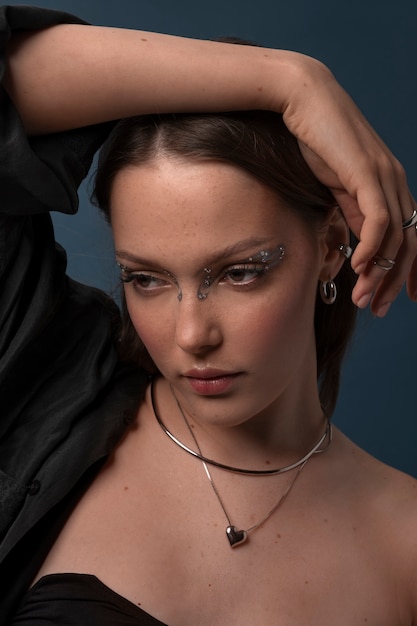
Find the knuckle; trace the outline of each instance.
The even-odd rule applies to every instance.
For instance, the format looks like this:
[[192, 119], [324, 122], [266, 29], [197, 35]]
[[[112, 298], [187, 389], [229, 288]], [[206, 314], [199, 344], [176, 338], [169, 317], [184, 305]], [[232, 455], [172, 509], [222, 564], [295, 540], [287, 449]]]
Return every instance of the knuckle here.
[[400, 162], [395, 158], [394, 159], [394, 172], [397, 178], [401, 184], [407, 184], [407, 176], [404, 168]]
[[387, 210], [385, 210], [381, 209], [381, 210], [375, 213], [373, 219], [375, 224], [377, 228], [383, 229], [387, 229], [390, 224], [390, 216]]

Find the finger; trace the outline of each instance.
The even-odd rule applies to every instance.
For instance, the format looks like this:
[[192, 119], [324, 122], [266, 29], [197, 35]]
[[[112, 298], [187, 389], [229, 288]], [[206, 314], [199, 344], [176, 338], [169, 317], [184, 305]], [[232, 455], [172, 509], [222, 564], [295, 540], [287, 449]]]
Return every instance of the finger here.
[[[338, 190], [332, 190], [343, 212], [350, 229], [358, 239], [358, 244], [352, 257], [351, 264], [355, 272], [360, 275], [367, 269], [372, 258], [381, 250], [385, 250], [384, 255], [394, 259], [402, 242], [402, 234], [401, 229], [402, 217], [401, 204], [398, 196], [394, 168], [386, 166], [389, 172], [384, 178], [384, 184], [371, 184], [371, 177], [366, 174], [368, 186], [363, 185], [355, 198], [345, 192]], [[362, 297], [373, 286], [374, 290], [383, 278], [377, 272], [373, 276], [373, 285], [368, 285], [370, 281], [358, 280], [357, 295], [363, 285]]]
[[[402, 238], [402, 243], [396, 258], [396, 263], [394, 268], [385, 275], [376, 290], [372, 302], [372, 311], [379, 316], [384, 316], [390, 305], [397, 296], [406, 282], [409, 286], [409, 289], [413, 289], [413, 282], [415, 283], [417, 279], [414, 265], [417, 253], [417, 239], [415, 225], [412, 225], [407, 228], [403, 229], [403, 223], [413, 215], [416, 205], [411, 195], [409, 193], [401, 202], [403, 212], [401, 224]], [[412, 291], [415, 295], [416, 290]], [[414, 297], [409, 294], [412, 299]]]
[[[413, 224], [405, 229], [405, 241], [411, 245], [411, 249], [415, 251], [415, 256], [412, 262], [408, 275], [406, 284], [407, 288], [407, 293], [412, 300], [417, 300], [417, 224]], [[411, 197], [413, 212], [417, 209], [417, 203]], [[413, 215], [410, 213], [408, 219]]]
[[338, 205], [341, 209], [345, 219], [351, 231], [355, 236], [359, 240], [364, 218], [359, 208], [357, 201], [344, 191], [342, 191], [331, 189], [332, 192]]
[[402, 168], [397, 162], [385, 164], [385, 173], [380, 179], [380, 185], [377, 190], [371, 190], [371, 196], [368, 192], [358, 194], [357, 201], [364, 218], [361, 228], [358, 245], [352, 258], [352, 267], [359, 274], [363, 271], [374, 256], [378, 254], [395, 259], [403, 240], [402, 223], [411, 210], [410, 196], [406, 182], [405, 174]]
[[413, 267], [417, 269], [416, 263], [417, 253], [417, 239], [415, 229], [410, 229], [410, 232], [405, 233], [405, 243], [402, 247], [397, 257], [394, 270], [388, 272], [383, 282], [377, 290], [372, 300], [371, 308], [374, 314], [380, 317], [384, 317], [388, 311], [391, 304], [401, 291]]
[[[366, 308], [372, 301], [372, 309], [375, 314], [384, 305], [391, 304], [400, 291], [404, 281], [402, 269], [393, 258], [386, 253], [386, 256], [377, 255], [367, 264], [366, 268], [359, 277], [352, 294], [352, 301], [360, 308]], [[394, 285], [393, 277], [397, 277], [397, 281]]]
[[[407, 283], [407, 292], [409, 296], [412, 300], [417, 301], [417, 254], [415, 258], [408, 276]], [[417, 230], [416, 232], [416, 241], [417, 239]]]
[[[391, 304], [399, 294], [408, 278], [408, 291], [411, 297], [417, 297], [417, 239], [415, 227], [411, 227], [403, 231], [403, 242], [395, 260], [395, 265], [389, 262], [389, 259], [394, 260], [387, 252], [383, 257], [377, 256], [369, 263], [366, 270], [360, 277], [352, 295], [353, 300], [357, 303], [360, 308], [367, 306], [368, 302], [372, 300], [371, 308], [375, 315], [382, 317], [386, 314]], [[382, 249], [387, 250], [386, 245]]]
[[[385, 193], [386, 211], [388, 211], [389, 224], [385, 226], [387, 215], [381, 208], [377, 209], [369, 215], [365, 215], [360, 234], [360, 241], [351, 264], [360, 275], [352, 295], [354, 302], [361, 308], [365, 306], [372, 300], [372, 309], [374, 313], [383, 316], [383, 306], [388, 310], [389, 305], [397, 296], [406, 280], [414, 259], [415, 251], [415, 241], [406, 234], [402, 227], [404, 220], [410, 217], [413, 212], [415, 205], [407, 186], [405, 173], [402, 167], [398, 162], [394, 162], [390, 175], [383, 183], [388, 187], [381, 186]], [[399, 252], [404, 247], [403, 252], [400, 257], [401, 263], [397, 262], [394, 267], [388, 263], [389, 272], [385, 271], [387, 262], [375, 263], [375, 257], [379, 256], [386, 259], [397, 260]], [[385, 229], [382, 243], [378, 246], [379, 234]], [[365, 247], [364, 261], [359, 257]], [[366, 261], [367, 254], [370, 258]]]

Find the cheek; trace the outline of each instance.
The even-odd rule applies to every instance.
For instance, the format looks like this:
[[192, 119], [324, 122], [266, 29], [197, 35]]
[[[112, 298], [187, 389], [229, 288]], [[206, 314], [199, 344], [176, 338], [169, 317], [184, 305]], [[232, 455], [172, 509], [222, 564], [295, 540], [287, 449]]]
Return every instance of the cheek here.
[[268, 311], [259, 311], [253, 315], [253, 318], [248, 320], [245, 326], [245, 332], [240, 332], [240, 338], [245, 337], [242, 343], [247, 345], [246, 346], [254, 357], [269, 359], [274, 359], [278, 356], [286, 360], [291, 357], [291, 353], [296, 349], [297, 344], [302, 343], [310, 333], [311, 326], [299, 310], [295, 311], [291, 308], [280, 305], [274, 311], [274, 303], [272, 302]]
[[167, 315], [163, 308], [159, 307], [156, 309], [151, 302], [141, 301], [137, 298], [128, 285], [125, 289], [125, 297], [127, 307], [131, 321], [137, 333], [153, 360], [158, 365], [168, 350], [169, 342], [169, 338], [172, 334], [172, 316]]
[[289, 366], [291, 362], [299, 362], [303, 356], [314, 344], [314, 315], [316, 286], [308, 280], [308, 284], [299, 284], [295, 290], [284, 289], [264, 301], [262, 305], [250, 311], [250, 308], [240, 316], [238, 335], [243, 349], [248, 351], [259, 365], [274, 364], [278, 361]]

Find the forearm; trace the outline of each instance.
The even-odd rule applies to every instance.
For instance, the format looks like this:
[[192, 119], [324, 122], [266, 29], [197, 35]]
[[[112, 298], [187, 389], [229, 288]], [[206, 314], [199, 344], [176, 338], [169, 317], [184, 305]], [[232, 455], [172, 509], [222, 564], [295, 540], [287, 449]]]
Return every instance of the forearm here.
[[33, 34], [16, 37], [10, 46], [6, 84], [30, 133], [40, 133], [64, 129], [144, 113], [183, 111], [203, 111], [264, 108], [283, 112], [301, 80], [309, 81], [314, 72], [326, 74], [327, 70], [317, 62], [297, 53], [203, 41], [123, 29], [77, 25], [56, 26]]
[[[319, 62], [298, 53], [188, 39], [137, 31], [67, 24], [54, 27], [15, 39], [8, 49], [9, 59], [6, 85], [30, 134], [42, 134], [145, 113], [253, 109], [267, 109], [282, 113], [287, 127], [298, 139], [305, 159], [318, 178], [331, 189], [351, 228], [360, 241], [350, 261], [360, 276], [353, 293], [354, 302], [363, 307], [372, 300], [373, 311], [382, 314], [399, 292], [407, 275], [409, 296], [417, 297], [417, 250], [415, 232], [409, 229], [404, 236], [400, 225], [412, 215], [414, 208], [403, 169], [372, 129], [328, 69]], [[389, 275], [372, 262], [376, 254], [398, 261]]]

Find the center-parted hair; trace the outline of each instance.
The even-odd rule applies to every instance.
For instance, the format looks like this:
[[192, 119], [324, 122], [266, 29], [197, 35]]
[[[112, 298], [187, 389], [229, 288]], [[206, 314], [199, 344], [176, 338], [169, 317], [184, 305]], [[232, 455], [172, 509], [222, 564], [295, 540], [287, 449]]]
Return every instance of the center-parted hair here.
[[[127, 166], [149, 164], [161, 157], [223, 162], [240, 168], [274, 191], [278, 199], [301, 217], [312, 231], [319, 231], [336, 204], [331, 192], [317, 180], [303, 159], [296, 140], [288, 130], [279, 114], [265, 111], [246, 111], [214, 114], [174, 114], [141, 116], [125, 119], [118, 123], [101, 151], [95, 181], [93, 198], [111, 224], [111, 192], [114, 179], [118, 172]], [[316, 298], [315, 323], [318, 381], [321, 402], [328, 416], [333, 412], [338, 394], [342, 360], [354, 328], [357, 309], [350, 300], [355, 278], [349, 262], [345, 262], [335, 280], [339, 295], [333, 305], [325, 305], [318, 294]], [[120, 341], [121, 359], [139, 363], [151, 371], [155, 368], [131, 322], [122, 296], [122, 325]]]

